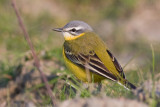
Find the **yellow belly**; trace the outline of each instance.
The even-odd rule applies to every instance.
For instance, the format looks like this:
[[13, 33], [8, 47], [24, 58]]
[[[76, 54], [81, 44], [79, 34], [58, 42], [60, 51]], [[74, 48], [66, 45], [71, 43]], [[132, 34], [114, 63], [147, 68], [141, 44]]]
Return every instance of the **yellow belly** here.
[[[79, 79], [84, 82], [100, 82], [101, 80], [105, 79], [105, 78], [101, 76], [94, 73], [90, 72], [87, 74], [85, 70], [85, 69], [82, 68], [73, 63], [66, 57], [64, 53], [64, 48], [63, 50], [63, 54], [66, 65], [73, 74]], [[89, 76], [91, 80], [90, 81], [88, 80], [88, 76]]]

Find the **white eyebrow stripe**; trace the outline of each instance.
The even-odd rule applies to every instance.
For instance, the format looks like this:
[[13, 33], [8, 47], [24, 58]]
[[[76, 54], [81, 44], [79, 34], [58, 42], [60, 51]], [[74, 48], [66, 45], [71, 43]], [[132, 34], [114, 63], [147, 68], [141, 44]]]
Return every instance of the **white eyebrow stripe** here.
[[77, 30], [83, 29], [83, 27], [79, 26], [78, 27], [74, 27], [66, 28], [66, 31], [68, 31], [74, 28]]

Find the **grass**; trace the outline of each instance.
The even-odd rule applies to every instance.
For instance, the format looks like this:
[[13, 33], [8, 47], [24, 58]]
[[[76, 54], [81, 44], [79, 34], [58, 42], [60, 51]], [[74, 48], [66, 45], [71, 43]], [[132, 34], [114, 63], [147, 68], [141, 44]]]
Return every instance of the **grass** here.
[[[101, 90], [100, 94], [93, 94], [94, 91], [98, 89], [97, 88], [96, 86], [93, 90], [89, 90], [83, 87], [84, 84], [73, 76], [65, 66], [62, 56], [62, 50], [61, 48], [57, 48], [46, 52], [46, 54], [40, 58], [47, 60], [49, 60], [55, 59], [54, 61], [59, 65], [64, 67], [66, 68], [62, 70], [58, 69], [52, 71], [53, 74], [58, 74], [60, 75], [55, 78], [52, 79], [48, 82], [51, 84], [55, 84], [54, 88], [53, 89], [53, 93], [55, 93], [58, 100], [63, 101], [68, 99], [72, 99], [78, 96], [79, 97], [86, 98], [93, 96], [105, 96], [103, 95], [109, 96], [115, 98], [124, 97], [132, 99], [134, 99], [137, 97], [132, 94], [132, 93], [116, 83], [112, 82], [113, 81], [106, 80], [102, 83], [104, 88], [105, 89]], [[145, 65], [148, 67], [141, 68], [141, 70], [135, 70], [127, 71], [126, 76], [129, 81], [136, 84], [136, 85], [140, 85], [141, 83], [149, 78], [147, 75], [146, 75], [150, 68], [149, 69], [149, 65]], [[6, 62], [2, 62], [1, 65], [0, 70], [2, 75], [6, 74], [12, 76], [10, 77], [14, 77], [14, 68], [15, 70], [17, 66]], [[42, 100], [44, 105], [49, 104], [50, 104], [50, 97], [49, 99], [48, 95], [44, 95], [41, 91], [37, 91], [37, 92]], [[28, 93], [34, 92], [36, 90], [40, 90], [45, 87], [43, 83], [36, 85], [30, 89], [25, 89], [28, 90]], [[153, 49], [152, 51], [152, 57], [153, 59], [151, 64], [152, 64], [153, 69], [151, 73], [152, 75], [152, 79], [155, 79], [153, 78], [156, 72], [154, 67], [155, 65], [155, 55]], [[151, 103], [149, 104], [153, 107], [155, 107], [157, 103], [154, 92], [154, 88], [152, 91], [152, 97], [153, 99]], [[6, 84], [2, 86], [6, 86], [10, 79], [7, 79], [1, 78], [1, 83]], [[140, 71], [141, 71], [141, 74], [137, 73]], [[143, 75], [143, 81], [141, 79]], [[129, 65], [130, 64], [126, 65], [129, 66]]]
[[17, 77], [20, 71], [22, 66], [21, 65], [17, 65], [12, 63], [8, 61], [6, 61], [2, 62], [4, 61], [0, 62], [0, 87], [6, 87], [9, 81], [14, 80], [16, 77], [16, 75]]
[[151, 92], [152, 96], [152, 103], [151, 101], [150, 106], [155, 107], [157, 105], [158, 101], [156, 101], [155, 87], [155, 58], [154, 49], [152, 45], [151, 44], [152, 58], [152, 73], [151, 71], [152, 77], [152, 83], [153, 81], [152, 86], [152, 94]]
[[[55, 92], [58, 100], [63, 101], [67, 99], [71, 99], [77, 97], [78, 94], [78, 97], [86, 98], [86, 97], [106, 95], [114, 98], [125, 97], [131, 99], [135, 99], [136, 97], [132, 93], [116, 83], [112, 82], [113, 81], [106, 80], [102, 83], [104, 88], [105, 89], [101, 90], [100, 94], [93, 94], [94, 91], [98, 89], [97, 88], [96, 86], [93, 90], [89, 90], [83, 86], [84, 84], [80, 81], [75, 78], [73, 74], [72, 75], [66, 67], [65, 68], [64, 70], [55, 69], [57, 70], [51, 71], [55, 74], [57, 73], [61, 75], [55, 78], [50, 80], [50, 84], [55, 84], [53, 91], [54, 94]], [[148, 76], [149, 70], [145, 71], [145, 69], [149, 69], [149, 68], [148, 64], [147, 67], [141, 70], [138, 70], [128, 71], [126, 74], [127, 79], [131, 82], [139, 86], [142, 83], [149, 78]], [[51, 57], [56, 57], [57, 59], [56, 63], [57, 63], [62, 66], [65, 66], [62, 56], [62, 49], [58, 48], [50, 51], [45, 55], [47, 56], [43, 56], [43, 58], [48, 60], [53, 58]], [[153, 74], [157, 73], [154, 71], [155, 61], [154, 51], [152, 49], [152, 62], [153, 72], [150, 73], [153, 75], [152, 80], [154, 76]], [[151, 103], [149, 104], [153, 107], [155, 107], [157, 103], [157, 100], [155, 99], [154, 90], [153, 88], [152, 93], [152, 97], [153, 99]], [[44, 87], [44, 84], [39, 84], [34, 87], [30, 90], [40, 90], [40, 88]], [[49, 100], [50, 102], [49, 98], [47, 101], [45, 100], [44, 104], [49, 104]], [[41, 95], [42, 99], [46, 99], [45, 95]], [[57, 88], [61, 83], [61, 87]], [[146, 72], [141, 72], [144, 71]]]

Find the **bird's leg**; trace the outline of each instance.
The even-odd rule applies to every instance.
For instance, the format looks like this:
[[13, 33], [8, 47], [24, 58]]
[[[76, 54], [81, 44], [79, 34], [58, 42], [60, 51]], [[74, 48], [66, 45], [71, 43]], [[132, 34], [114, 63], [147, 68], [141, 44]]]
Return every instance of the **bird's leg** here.
[[102, 88], [102, 83], [100, 83], [102, 82], [98, 83], [97, 92], [100, 93]]
[[[93, 89], [92, 84], [89, 84], [93, 81], [91, 81], [92, 79], [91, 78], [91, 74], [88, 68], [86, 67], [85, 69], [87, 81], [89, 82], [87, 82], [88, 86], [88, 89], [91, 93], [92, 89]], [[87, 62], [85, 65], [88, 66]]]
[[[90, 72], [88, 68], [85, 68], [86, 74], [86, 76], [88, 83], [91, 83], [91, 77]], [[86, 65], [87, 67], [87, 64]]]

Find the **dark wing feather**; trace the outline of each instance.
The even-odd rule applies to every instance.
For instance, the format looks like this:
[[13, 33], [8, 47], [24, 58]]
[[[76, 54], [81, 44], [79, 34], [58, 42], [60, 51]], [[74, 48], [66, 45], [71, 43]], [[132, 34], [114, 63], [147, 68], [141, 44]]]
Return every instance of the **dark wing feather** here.
[[118, 80], [117, 79], [105, 66], [102, 62], [94, 52], [91, 53], [93, 54], [85, 55], [80, 53], [76, 55], [72, 54], [70, 51], [66, 51], [66, 49], [64, 52], [66, 56], [70, 61], [79, 66], [83, 68], [84, 70], [85, 68], [90, 69], [88, 70], [102, 76], [114, 81]]
[[121, 66], [118, 62], [117, 60], [109, 50], [107, 50], [107, 52], [111, 58], [113, 62], [113, 63], [117, 70], [121, 75], [124, 79], [125, 77], [125, 75]]
[[78, 60], [77, 56], [76, 56], [69, 51], [64, 50], [66, 51], [64, 52], [66, 57], [71, 61], [74, 63], [79, 64], [80, 64], [82, 63]]

